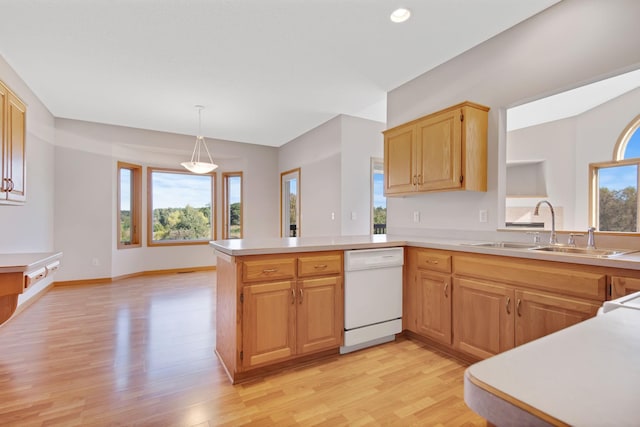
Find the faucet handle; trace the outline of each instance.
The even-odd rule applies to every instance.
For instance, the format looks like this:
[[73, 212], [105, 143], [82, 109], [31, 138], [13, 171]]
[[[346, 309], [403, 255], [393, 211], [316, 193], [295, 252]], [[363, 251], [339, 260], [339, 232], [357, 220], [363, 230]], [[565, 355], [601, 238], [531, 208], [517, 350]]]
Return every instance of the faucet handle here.
[[536, 244], [540, 244], [541, 240], [540, 239], [540, 233], [538, 232], [526, 232], [526, 234], [531, 235], [533, 235], [533, 243]]
[[595, 243], [595, 237], [594, 233], [596, 229], [595, 227], [589, 227], [587, 231], [588, 231], [587, 245], [587, 249], [594, 249], [596, 248]]
[[575, 237], [584, 236], [584, 234], [582, 233], [570, 233], [568, 238], [567, 245], [571, 246], [575, 246], [576, 245], [575, 241]]

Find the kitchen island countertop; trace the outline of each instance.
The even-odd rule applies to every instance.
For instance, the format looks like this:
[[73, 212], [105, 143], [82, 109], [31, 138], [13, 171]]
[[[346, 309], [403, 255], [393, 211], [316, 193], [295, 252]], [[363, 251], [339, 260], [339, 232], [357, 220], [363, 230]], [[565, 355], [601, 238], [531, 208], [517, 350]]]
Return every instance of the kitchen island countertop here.
[[468, 368], [465, 374], [465, 400], [471, 408], [492, 423], [498, 425], [535, 425], [626, 426], [637, 425], [640, 418], [640, 400], [636, 389], [640, 383], [640, 365], [636, 362], [640, 351], [640, 310], [620, 308], [477, 363]]

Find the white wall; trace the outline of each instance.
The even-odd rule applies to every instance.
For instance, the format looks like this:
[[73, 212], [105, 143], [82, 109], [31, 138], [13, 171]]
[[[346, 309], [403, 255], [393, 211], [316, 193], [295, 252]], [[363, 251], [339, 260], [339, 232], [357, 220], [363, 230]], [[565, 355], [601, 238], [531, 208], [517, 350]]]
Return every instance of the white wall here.
[[[623, 131], [638, 114], [640, 102], [640, 88], [618, 97], [574, 117], [524, 128], [509, 132], [507, 138], [507, 161], [524, 160], [547, 159], [547, 178], [548, 200], [555, 206], [564, 207], [564, 223], [560, 229], [576, 231], [585, 231], [588, 225], [589, 163], [613, 161], [614, 148]], [[537, 200], [527, 199], [508, 199], [507, 206], [534, 206]]]
[[[382, 131], [387, 127], [384, 123], [347, 116], [342, 116], [342, 148], [341, 167], [342, 177], [341, 190], [342, 222], [341, 235], [362, 235], [371, 234], [371, 158], [383, 158], [384, 152], [384, 147]], [[351, 212], [356, 213], [356, 220], [352, 219]]]
[[301, 168], [301, 195], [302, 236], [356, 235], [371, 234], [370, 204], [370, 184], [371, 176], [370, 163], [372, 157], [383, 157], [383, 138], [381, 133], [385, 127], [384, 123], [343, 115], [339, 115], [284, 145], [279, 150], [279, 170], [282, 172], [299, 167]]
[[[300, 199], [301, 221], [301, 236], [322, 236], [340, 234], [341, 222], [341, 198], [340, 193], [341, 171], [341, 117], [337, 116], [280, 147], [278, 154], [278, 169], [280, 173], [300, 167], [301, 194]], [[279, 184], [275, 184], [278, 192], [278, 201], [280, 191]], [[331, 212], [335, 213], [333, 221], [331, 217]]]
[[[576, 187], [575, 188], [576, 158], [575, 148], [576, 144], [576, 116], [508, 132], [507, 141], [507, 161], [545, 160], [545, 173], [547, 193], [546, 199], [557, 209], [562, 207], [562, 221], [556, 221], [557, 230], [576, 230], [574, 223]], [[518, 206], [534, 208], [540, 198], [507, 198], [506, 206]]]
[[[174, 247], [146, 247], [146, 166], [180, 168], [179, 162], [190, 157], [196, 137], [56, 118], [56, 188], [58, 195], [56, 202], [55, 231], [57, 248], [64, 252], [65, 262], [57, 277], [61, 281], [114, 277], [144, 271], [216, 265], [212, 249], [207, 245], [193, 245]], [[221, 237], [222, 217], [222, 172], [243, 171], [244, 233], [246, 237], [276, 237], [278, 233], [277, 148], [207, 139], [207, 144], [218, 166], [216, 187], [217, 236]], [[143, 165], [143, 217], [142, 248], [118, 249], [116, 240], [117, 222], [117, 160], [126, 161]], [[99, 266], [92, 265], [94, 258], [98, 260]]]
[[[564, 90], [620, 72], [637, 68], [640, 64], [640, 26], [636, 23], [640, 12], [640, 2], [633, 0], [602, 1], [598, 0], [565, 0], [390, 92], [387, 99], [387, 125], [392, 127], [465, 100], [470, 100], [490, 107], [488, 135], [488, 191], [484, 193], [444, 193], [392, 199], [388, 201], [389, 232], [419, 232], [431, 229], [455, 228], [465, 230], [494, 230], [503, 223], [505, 155], [504, 108]], [[414, 209], [422, 212], [422, 223], [416, 224], [411, 221], [411, 213]], [[480, 223], [477, 216], [480, 209], [488, 210], [488, 223]]]

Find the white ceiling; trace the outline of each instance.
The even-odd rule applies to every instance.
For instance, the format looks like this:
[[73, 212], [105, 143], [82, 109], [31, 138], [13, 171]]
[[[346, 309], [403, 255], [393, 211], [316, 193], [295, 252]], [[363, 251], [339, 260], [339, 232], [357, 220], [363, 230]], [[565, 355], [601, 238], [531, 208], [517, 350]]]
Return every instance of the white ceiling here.
[[[184, 134], [197, 133], [196, 103], [207, 107], [202, 113], [203, 134], [208, 137], [273, 146], [279, 146], [341, 113], [381, 121], [386, 120], [386, 93], [404, 83], [559, 1], [553, 0], [153, 0], [0, 0], [0, 53], [56, 117], [67, 118]], [[389, 14], [400, 5], [412, 10], [412, 18], [404, 24], [390, 23]]]
[[602, 80], [511, 108], [507, 113], [507, 131], [515, 130], [548, 122], [575, 116], [581, 114], [628, 92], [640, 88], [640, 70], [633, 71]]

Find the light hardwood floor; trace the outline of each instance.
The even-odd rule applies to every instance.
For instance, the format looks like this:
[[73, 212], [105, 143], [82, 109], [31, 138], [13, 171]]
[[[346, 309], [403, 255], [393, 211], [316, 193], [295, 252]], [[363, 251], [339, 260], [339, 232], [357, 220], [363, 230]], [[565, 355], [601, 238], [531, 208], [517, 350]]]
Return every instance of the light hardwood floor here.
[[215, 344], [215, 271], [127, 278], [110, 284], [56, 287], [0, 328], [0, 425], [31, 426], [205, 426], [271, 425], [366, 426], [388, 425], [449, 426], [486, 426], [485, 422], [466, 407], [463, 401], [463, 373], [466, 366], [457, 360], [429, 350], [422, 344], [406, 339], [342, 356], [338, 356], [234, 386], [230, 384], [213, 351]]

